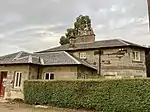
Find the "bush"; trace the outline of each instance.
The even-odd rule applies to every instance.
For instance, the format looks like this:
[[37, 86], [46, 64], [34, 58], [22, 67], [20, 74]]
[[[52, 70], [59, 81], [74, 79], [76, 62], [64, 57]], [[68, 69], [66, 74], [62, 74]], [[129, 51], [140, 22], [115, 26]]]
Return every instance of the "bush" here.
[[102, 80], [104, 81], [96, 80], [87, 80], [65, 81], [25, 81], [24, 86], [24, 92], [25, 102], [29, 104], [35, 104], [48, 105], [60, 107], [71, 108], [83, 108], [106, 112], [148, 112], [150, 109], [150, 80], [148, 79], [123, 79], [121, 80]]

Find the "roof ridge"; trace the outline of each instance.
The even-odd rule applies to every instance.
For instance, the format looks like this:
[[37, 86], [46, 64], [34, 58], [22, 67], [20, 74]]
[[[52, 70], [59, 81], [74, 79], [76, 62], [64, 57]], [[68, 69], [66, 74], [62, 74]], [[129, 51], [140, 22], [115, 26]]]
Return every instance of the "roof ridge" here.
[[123, 40], [121, 39], [117, 39], [117, 40], [126, 45], [131, 45], [129, 44]]
[[32, 55], [29, 55], [28, 58], [28, 63], [32, 63]]
[[57, 47], [52, 47], [43, 51], [37, 52], [38, 53], [54, 52], [63, 51], [79, 50], [84, 49], [91, 49], [95, 48], [93, 49], [98, 48], [98, 49], [101, 48], [116, 47], [130, 46], [134, 46], [137, 47], [146, 48], [144, 47], [139, 44], [135, 44], [134, 41], [132, 44], [132, 42], [117, 38], [113, 39], [101, 40], [92, 42], [84, 43], [75, 43], [75, 48], [73, 49], [69, 49], [69, 46], [67, 45], [61, 45]]
[[20, 58], [14, 59], [16, 60], [20, 60], [28, 57], [29, 56], [25, 56]]
[[40, 61], [40, 62], [43, 66], [44, 64], [45, 63], [43, 58], [39, 57]]
[[92, 42], [86, 42], [76, 43], [74, 43], [78, 45], [79, 44], [90, 44], [100, 42], [110, 41], [115, 40], [119, 40], [117, 39], [107, 39], [103, 40], [100, 40]]
[[22, 55], [23, 51], [22, 51], [18, 52], [18, 53], [14, 59], [15, 61], [17, 59]]
[[42, 51], [47, 52], [47, 50], [54, 48], [58, 48], [64, 46], [68, 46], [70, 44], [66, 44], [64, 45], [54, 46], [47, 49], [34, 52], [35, 53], [42, 53], [44, 52]]
[[68, 53], [64, 51], [63, 50], [64, 53], [74, 60], [77, 64], [82, 64], [77, 60], [73, 57], [73, 56]]

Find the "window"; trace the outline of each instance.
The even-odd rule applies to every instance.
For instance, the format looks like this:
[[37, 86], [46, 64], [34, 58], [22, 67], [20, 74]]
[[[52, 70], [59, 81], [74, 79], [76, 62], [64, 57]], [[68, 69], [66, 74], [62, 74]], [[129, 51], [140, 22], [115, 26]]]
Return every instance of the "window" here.
[[81, 52], [80, 55], [80, 59], [86, 59], [87, 57], [86, 58], [86, 53], [85, 52]]
[[14, 76], [14, 88], [19, 88], [21, 86], [21, 82], [22, 74], [21, 72], [16, 72]]
[[140, 61], [140, 53], [141, 52], [135, 51], [133, 53], [133, 60], [136, 61]]
[[45, 79], [48, 80], [53, 80], [54, 78], [54, 73], [46, 73]]

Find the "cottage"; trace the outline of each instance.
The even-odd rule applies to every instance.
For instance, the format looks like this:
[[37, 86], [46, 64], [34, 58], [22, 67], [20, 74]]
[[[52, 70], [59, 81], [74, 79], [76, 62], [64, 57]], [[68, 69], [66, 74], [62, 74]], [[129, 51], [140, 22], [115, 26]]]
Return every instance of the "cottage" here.
[[96, 75], [97, 70], [96, 68], [85, 61], [77, 58], [64, 51], [57, 52], [43, 53], [38, 54], [38, 53], [33, 54], [21, 51], [16, 53], [0, 57], [0, 95], [1, 97], [14, 99], [15, 98], [23, 98], [23, 84], [24, 80], [42, 79], [46, 80], [59, 79], [76, 79], [87, 78], [96, 77], [97, 79], [97, 73]]
[[76, 38], [74, 37], [70, 37], [70, 44], [60, 46], [45, 50], [34, 53], [28, 53], [23, 51], [15, 53], [0, 57], [0, 97], [15, 99], [13, 98], [23, 98], [23, 81], [26, 80], [41, 79], [45, 80], [62, 79], [78, 79], [99, 78], [103, 77], [110, 78], [126, 78], [143, 77], [147, 77], [146, 63], [145, 58], [145, 53], [147, 52], [147, 48], [124, 40], [118, 39], [107, 40], [101, 41], [95, 41], [95, 36], [93, 30], [82, 33], [83, 34]]
[[98, 72], [96, 73], [100, 76], [111, 77], [116, 77], [121, 78], [126, 77], [130, 78], [137, 77], [146, 77], [146, 66], [145, 53], [147, 52], [147, 48], [137, 44], [123, 40], [119, 39], [106, 40], [102, 41], [93, 41], [95, 38], [93, 33], [92, 31], [91, 36], [89, 36], [89, 33], [83, 35], [77, 38], [78, 39], [71, 37], [71, 39], [70, 44], [66, 45], [64, 45], [53, 48], [38, 52], [39, 53], [52, 52], [56, 52], [65, 51], [74, 56], [78, 58], [87, 62], [93, 66], [96, 67]]

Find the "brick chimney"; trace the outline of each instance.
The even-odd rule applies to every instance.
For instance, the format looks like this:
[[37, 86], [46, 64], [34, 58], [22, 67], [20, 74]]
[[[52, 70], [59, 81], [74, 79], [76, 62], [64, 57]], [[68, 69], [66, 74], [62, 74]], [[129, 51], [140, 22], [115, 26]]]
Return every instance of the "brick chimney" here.
[[79, 35], [76, 39], [76, 43], [80, 43], [93, 42], [95, 41], [95, 36], [94, 32], [92, 28], [89, 29], [91, 30], [87, 30], [79, 34]]

